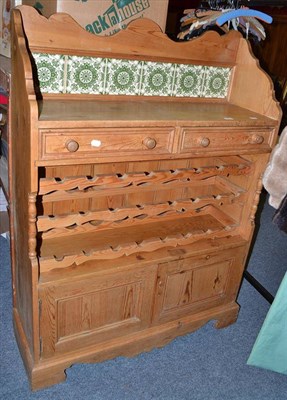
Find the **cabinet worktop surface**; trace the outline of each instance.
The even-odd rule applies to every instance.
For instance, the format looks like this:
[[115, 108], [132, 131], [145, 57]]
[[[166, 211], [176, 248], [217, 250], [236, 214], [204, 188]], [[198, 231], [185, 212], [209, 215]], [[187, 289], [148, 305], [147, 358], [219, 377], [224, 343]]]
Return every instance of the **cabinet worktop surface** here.
[[210, 124], [216, 125], [237, 126], [271, 126], [275, 124], [274, 120], [241, 107], [224, 102], [220, 103], [216, 102], [205, 103], [201, 102], [170, 102], [139, 100], [134, 101], [128, 100], [123, 101], [87, 100], [45, 99], [39, 103], [39, 125], [45, 127], [47, 122], [52, 121], [99, 121], [118, 121], [129, 122], [142, 121], [146, 123], [156, 121], [182, 125], [187, 122], [190, 125], [195, 125], [199, 122], [206, 122], [210, 127]]

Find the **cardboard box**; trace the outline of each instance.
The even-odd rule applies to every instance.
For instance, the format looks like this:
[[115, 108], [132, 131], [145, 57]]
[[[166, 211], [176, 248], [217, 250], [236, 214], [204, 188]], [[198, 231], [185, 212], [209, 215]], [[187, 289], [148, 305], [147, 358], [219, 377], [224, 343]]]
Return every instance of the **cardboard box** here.
[[52, 14], [58, 12], [64, 12], [69, 14], [83, 27], [88, 31], [94, 34], [105, 36], [111, 35], [126, 27], [128, 23], [137, 18], [145, 17], [154, 20], [165, 32], [168, 6], [168, 0], [37, 0], [22, 0], [22, 4], [35, 6], [44, 16], [48, 17]]
[[1, 34], [0, 35], [0, 54], [5, 55], [3, 56], [10, 57], [11, 55], [11, 34], [10, 25], [11, 9], [14, 4], [12, 3], [11, 5], [11, 0], [0, 0], [0, 9], [1, 13], [0, 30]]
[[0, 30], [1, 34], [0, 41], [0, 54], [11, 58], [11, 42], [10, 21], [12, 8], [19, 5], [27, 5], [35, 7], [41, 14], [47, 17], [55, 13], [60, 12], [68, 13], [83, 27], [88, 31], [94, 34], [104, 36], [112, 35], [126, 27], [128, 23], [135, 19], [143, 17], [149, 18], [153, 20], [165, 31], [168, 7], [168, 0], [37, 0], [0, 0], [1, 19], [0, 24]]
[[22, 0], [0, 0], [0, 54], [6, 57], [10, 58], [11, 56], [11, 11], [15, 6], [20, 5], [22, 4]]

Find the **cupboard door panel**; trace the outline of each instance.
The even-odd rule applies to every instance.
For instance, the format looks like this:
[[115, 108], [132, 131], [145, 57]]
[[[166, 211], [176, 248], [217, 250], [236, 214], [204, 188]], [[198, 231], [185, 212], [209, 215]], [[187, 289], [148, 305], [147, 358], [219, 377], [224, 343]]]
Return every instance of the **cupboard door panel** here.
[[230, 271], [233, 261], [232, 259], [227, 259], [229, 260], [219, 262], [215, 264], [204, 266], [198, 269], [193, 272], [193, 282], [192, 301], [196, 302], [202, 300], [216, 298], [216, 297], [224, 295], [227, 282]]
[[142, 283], [138, 283], [125, 284], [119, 287], [102, 290], [84, 295], [59, 300], [57, 310], [58, 340], [60, 340], [79, 333], [93, 330], [109, 328], [117, 324], [127, 324], [140, 321], [139, 317], [141, 304]]
[[198, 257], [191, 257], [183, 260], [179, 260], [165, 263], [159, 265], [154, 315], [154, 322], [166, 322], [193, 313], [197, 313], [205, 310], [234, 300], [240, 283], [243, 268], [244, 248], [239, 248], [225, 251], [221, 253], [214, 253]]
[[41, 325], [42, 347], [42, 357], [48, 357], [60, 352], [65, 352], [106, 341], [144, 328], [150, 324], [152, 302], [156, 277], [156, 266], [148, 266], [148, 267], [119, 272], [98, 274], [89, 279], [80, 280], [72, 283], [66, 282], [58, 286], [54, 285], [49, 285], [41, 290], [42, 310]]

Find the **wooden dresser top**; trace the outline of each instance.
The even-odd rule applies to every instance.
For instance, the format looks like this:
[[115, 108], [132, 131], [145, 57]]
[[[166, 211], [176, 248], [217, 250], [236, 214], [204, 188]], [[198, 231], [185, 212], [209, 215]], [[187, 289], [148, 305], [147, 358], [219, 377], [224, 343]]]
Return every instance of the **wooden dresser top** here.
[[276, 124], [276, 121], [238, 106], [226, 103], [215, 103], [199, 102], [193, 103], [183, 102], [143, 101], [94, 101], [72, 100], [54, 100], [43, 100], [40, 106], [39, 126], [45, 125], [47, 121], [131, 121], [155, 122], [164, 121], [174, 124], [182, 124], [187, 123], [190, 125], [196, 124], [197, 122], [223, 126], [272, 126]]

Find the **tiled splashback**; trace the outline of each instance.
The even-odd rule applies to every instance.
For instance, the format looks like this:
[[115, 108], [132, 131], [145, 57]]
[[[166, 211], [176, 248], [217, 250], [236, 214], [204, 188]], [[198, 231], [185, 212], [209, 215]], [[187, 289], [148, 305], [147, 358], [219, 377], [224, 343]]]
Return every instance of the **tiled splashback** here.
[[107, 95], [130, 95], [153, 96], [192, 97], [215, 98], [226, 98], [228, 91], [231, 74], [231, 68], [157, 62], [119, 59], [85, 57], [49, 54], [35, 53], [33, 55], [37, 66], [39, 83], [42, 93], [98, 94]]

